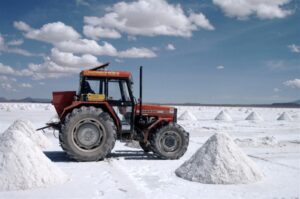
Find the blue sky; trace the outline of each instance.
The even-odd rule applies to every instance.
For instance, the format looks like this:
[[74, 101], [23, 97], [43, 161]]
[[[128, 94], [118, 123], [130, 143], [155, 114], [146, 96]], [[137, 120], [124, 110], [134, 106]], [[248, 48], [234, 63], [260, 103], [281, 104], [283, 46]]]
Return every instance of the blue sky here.
[[254, 0], [246, 0], [233, 3], [225, 0], [182, 1], [146, 0], [132, 1], [60, 0], [43, 1], [39, 0], [18, 1], [14, 0], [2, 0], [0, 6], [0, 95], [9, 98], [21, 98], [26, 97], [51, 98], [51, 92], [57, 90], [78, 90], [78, 72], [83, 68], [110, 61], [112, 70], [127, 70], [132, 72], [135, 81], [134, 92], [138, 97], [138, 66], [144, 65], [144, 93], [146, 101], [157, 102], [239, 103], [266, 103], [292, 101], [300, 98], [300, 23], [299, 0], [263, 0], [258, 3]]

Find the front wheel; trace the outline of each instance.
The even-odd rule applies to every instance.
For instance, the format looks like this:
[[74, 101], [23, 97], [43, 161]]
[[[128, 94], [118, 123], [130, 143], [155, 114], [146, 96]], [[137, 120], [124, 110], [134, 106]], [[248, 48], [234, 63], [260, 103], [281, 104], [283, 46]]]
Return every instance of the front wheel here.
[[151, 140], [151, 145], [154, 153], [163, 159], [178, 159], [184, 155], [187, 150], [187, 149], [189, 142], [189, 133], [185, 131], [182, 127], [175, 123], [171, 123], [158, 129], [152, 137]]

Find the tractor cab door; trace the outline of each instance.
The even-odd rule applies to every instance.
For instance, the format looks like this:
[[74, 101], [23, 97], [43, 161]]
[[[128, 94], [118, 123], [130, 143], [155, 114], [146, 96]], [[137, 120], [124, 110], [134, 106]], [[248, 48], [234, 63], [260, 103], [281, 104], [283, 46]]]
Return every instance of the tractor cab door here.
[[107, 82], [106, 87], [107, 85], [106, 94], [108, 103], [113, 107], [121, 122], [122, 127], [122, 131], [131, 131], [133, 126], [133, 115], [134, 103], [130, 88], [129, 81], [126, 79], [108, 79]]

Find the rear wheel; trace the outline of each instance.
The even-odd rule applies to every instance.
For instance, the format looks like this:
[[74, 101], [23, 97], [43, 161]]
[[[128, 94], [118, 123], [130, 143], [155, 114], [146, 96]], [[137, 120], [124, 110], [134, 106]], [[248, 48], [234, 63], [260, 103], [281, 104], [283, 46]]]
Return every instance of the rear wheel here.
[[189, 133], [185, 131], [182, 127], [175, 123], [171, 123], [158, 129], [152, 137], [151, 140], [151, 145], [154, 153], [163, 159], [178, 159], [183, 156], [187, 149], [189, 142]]
[[109, 114], [102, 111], [102, 109], [93, 107], [82, 107], [78, 109], [75, 109], [67, 115], [61, 131], [59, 135], [61, 145], [65, 152], [73, 159], [80, 161], [96, 161], [105, 158], [111, 151], [115, 144], [116, 136], [116, 128], [114, 124], [112, 119]]

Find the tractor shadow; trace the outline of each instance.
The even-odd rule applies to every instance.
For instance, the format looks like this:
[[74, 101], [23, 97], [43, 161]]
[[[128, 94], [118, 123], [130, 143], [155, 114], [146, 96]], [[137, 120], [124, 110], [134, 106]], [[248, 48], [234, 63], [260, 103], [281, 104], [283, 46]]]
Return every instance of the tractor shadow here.
[[70, 159], [64, 151], [44, 151], [44, 154], [53, 162], [75, 162], [74, 160]]
[[[145, 153], [144, 151], [140, 150], [116, 150], [109, 154], [106, 158], [114, 159], [123, 158], [126, 160], [161, 160], [161, 159], [151, 153]], [[64, 151], [44, 151], [44, 154], [53, 162], [78, 162], [75, 160], [70, 159]]]
[[162, 160], [156, 156], [152, 153], [146, 153], [142, 150], [117, 150], [115, 151], [114, 151], [106, 157], [109, 158], [124, 158], [126, 160]]

